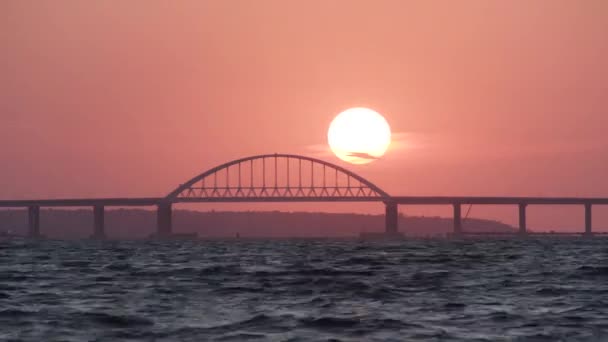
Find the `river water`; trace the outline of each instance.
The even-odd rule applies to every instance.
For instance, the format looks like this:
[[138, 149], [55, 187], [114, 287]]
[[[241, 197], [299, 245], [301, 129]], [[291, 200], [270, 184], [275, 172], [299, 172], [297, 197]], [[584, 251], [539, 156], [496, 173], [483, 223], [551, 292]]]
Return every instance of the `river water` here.
[[447, 241], [443, 240], [418, 240], [395, 242], [362, 242], [354, 240], [257, 240], [96, 242], [92, 241], [0, 241], [0, 341], [333, 341], [608, 341], [608, 239], [539, 238], [533, 239]]

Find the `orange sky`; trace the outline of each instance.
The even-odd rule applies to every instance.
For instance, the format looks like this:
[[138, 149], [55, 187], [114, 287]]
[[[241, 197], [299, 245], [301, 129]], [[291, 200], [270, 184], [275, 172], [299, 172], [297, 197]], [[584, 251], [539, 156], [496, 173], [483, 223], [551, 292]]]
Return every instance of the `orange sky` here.
[[[281, 0], [239, 1], [60, 1], [6, 0], [0, 2], [0, 198], [24, 198], [134, 196], [163, 196], [178, 184], [212, 166], [241, 156], [278, 152], [305, 154], [340, 163], [318, 147], [325, 149], [327, 127], [337, 112], [352, 106], [367, 106], [383, 113], [397, 138], [384, 159], [366, 166], [348, 166], [394, 195], [473, 195], [608, 196], [608, 38], [608, 1], [599, 0], [575, 1], [402, 1], [398, 0], [286, 1]], [[530, 208], [530, 226], [553, 228], [582, 228], [582, 208]], [[515, 224], [516, 208], [473, 209], [476, 216], [495, 217]], [[449, 214], [449, 209], [403, 208], [404, 213]], [[334, 210], [381, 211], [381, 206], [339, 205]], [[608, 209], [597, 208], [595, 222], [608, 230]], [[319, 207], [301, 205], [289, 208], [307, 210]]]

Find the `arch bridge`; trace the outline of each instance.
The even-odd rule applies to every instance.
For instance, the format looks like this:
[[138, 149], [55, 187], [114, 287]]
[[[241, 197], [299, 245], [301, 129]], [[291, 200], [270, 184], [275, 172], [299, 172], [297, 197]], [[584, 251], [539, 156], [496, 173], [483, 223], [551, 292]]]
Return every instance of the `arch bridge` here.
[[368, 180], [342, 167], [319, 159], [293, 154], [266, 154], [237, 159], [212, 168], [194, 177], [178, 187], [165, 197], [159, 205], [158, 218], [158, 233], [163, 236], [171, 233], [171, 203], [213, 202], [385, 202], [387, 207], [387, 231], [397, 233], [397, 206], [390, 202], [390, 195]]
[[383, 202], [386, 208], [385, 223], [385, 234], [398, 235], [398, 205], [453, 205], [453, 235], [472, 234], [464, 231], [462, 226], [463, 220], [461, 206], [466, 205], [516, 205], [519, 209], [519, 236], [528, 234], [526, 226], [526, 208], [530, 205], [579, 205], [584, 207], [584, 235], [592, 236], [592, 205], [608, 205], [608, 198], [552, 197], [477, 197], [423, 196], [391, 196], [370, 181], [340, 166], [315, 158], [291, 154], [266, 154], [237, 159], [212, 168], [194, 177], [176, 188], [165, 197], [157, 198], [104, 198], [72, 199], [12, 200], [0, 200], [0, 208], [27, 208], [29, 227], [29, 237], [40, 237], [40, 207], [93, 207], [94, 219], [94, 238], [105, 238], [104, 217], [105, 207], [150, 206], [157, 206], [157, 236], [161, 237], [172, 236], [172, 205], [176, 203], [219, 202]]
[[315, 202], [326, 201], [382, 201], [391, 197], [372, 182], [342, 167], [319, 159], [291, 154], [271, 154], [269, 155], [260, 155], [234, 160], [208, 170], [184, 183], [166, 196], [165, 201], [172, 202], [250, 202], [270, 201], [275, 202], [298, 201], [311, 201]]

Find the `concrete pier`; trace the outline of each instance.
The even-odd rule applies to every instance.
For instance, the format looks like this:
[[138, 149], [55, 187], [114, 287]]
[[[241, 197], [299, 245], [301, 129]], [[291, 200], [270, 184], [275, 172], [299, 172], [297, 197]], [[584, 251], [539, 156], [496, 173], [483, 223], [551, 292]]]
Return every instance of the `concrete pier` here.
[[398, 234], [398, 205], [393, 202], [386, 202], [385, 205], [385, 233], [391, 235]]
[[102, 205], [97, 205], [93, 207], [94, 215], [94, 232], [91, 238], [98, 239], [106, 239], [105, 228], [105, 207]]
[[157, 206], [157, 230], [156, 237], [169, 237], [172, 233], [172, 207], [171, 203], [162, 203]]
[[519, 234], [524, 236], [527, 232], [527, 228], [526, 211], [527, 204], [521, 203], [517, 206], [519, 206]]
[[28, 209], [28, 237], [33, 238], [38, 238], [41, 236], [40, 231], [40, 207], [38, 206], [29, 206]]
[[462, 234], [462, 215], [461, 204], [459, 203], [454, 203], [453, 206], [453, 212], [454, 210], [453, 219], [453, 235], [456, 237], [460, 237]]
[[585, 203], [585, 232], [585, 236], [592, 236], [593, 232], [592, 231], [592, 207], [591, 203]]

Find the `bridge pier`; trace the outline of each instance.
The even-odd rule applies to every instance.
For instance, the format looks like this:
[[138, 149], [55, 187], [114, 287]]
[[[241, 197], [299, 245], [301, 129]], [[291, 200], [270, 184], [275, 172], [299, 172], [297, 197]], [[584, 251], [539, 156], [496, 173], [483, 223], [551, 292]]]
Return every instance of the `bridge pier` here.
[[171, 203], [162, 203], [158, 205], [157, 212], [157, 230], [156, 237], [167, 237], [171, 235], [172, 231], [172, 207]]
[[398, 235], [398, 205], [393, 202], [385, 202], [385, 233], [388, 235]]
[[523, 236], [524, 235], [526, 235], [527, 231], [526, 209], [527, 205], [528, 204], [522, 203], [521, 203], [517, 206], [519, 206], [519, 229], [518, 233]]
[[591, 203], [585, 203], [585, 231], [584, 235], [587, 236], [592, 236], [592, 207]]
[[29, 206], [28, 209], [28, 238], [37, 238], [41, 237], [40, 230], [40, 206]]
[[462, 235], [462, 215], [461, 204], [459, 203], [454, 203], [453, 206], [453, 236], [456, 237], [461, 237]]
[[105, 207], [102, 205], [97, 205], [93, 207], [94, 217], [94, 232], [92, 238], [101, 240], [106, 239], [105, 228]]

